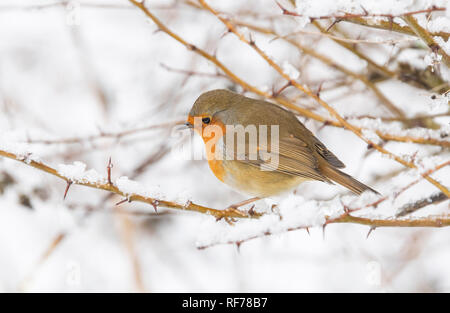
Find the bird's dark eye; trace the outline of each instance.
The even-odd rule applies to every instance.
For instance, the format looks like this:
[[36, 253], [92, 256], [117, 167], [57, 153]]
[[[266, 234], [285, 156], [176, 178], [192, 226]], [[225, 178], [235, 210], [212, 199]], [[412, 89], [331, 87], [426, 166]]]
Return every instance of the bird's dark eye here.
[[202, 122], [206, 124], [209, 124], [210, 122], [210, 118], [208, 117], [204, 117], [203, 119], [202, 117]]

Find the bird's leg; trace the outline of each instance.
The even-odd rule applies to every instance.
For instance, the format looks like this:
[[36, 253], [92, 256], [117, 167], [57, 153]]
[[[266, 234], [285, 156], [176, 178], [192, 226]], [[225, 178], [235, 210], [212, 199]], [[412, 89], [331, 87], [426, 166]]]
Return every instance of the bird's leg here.
[[240, 207], [253, 202], [262, 199], [258, 197], [254, 197], [231, 205], [226, 208], [226, 209], [221, 212], [225, 213], [221, 216], [216, 217], [217, 222], [218, 220], [225, 219], [230, 225], [234, 225], [231, 223], [235, 222], [235, 219], [226, 216], [227, 213], [233, 213], [237, 215], [239, 215], [243, 217], [247, 217], [252, 216], [256, 214], [254, 210], [253, 211], [254, 205], [252, 206], [248, 212], [244, 212], [238, 209]]
[[240, 207], [256, 201], [262, 199], [259, 197], [255, 197], [248, 199], [228, 206], [228, 210], [229, 208], [238, 209]]
[[248, 216], [248, 213], [243, 212], [239, 210], [238, 209], [238, 208], [253, 202], [262, 199], [259, 197], [254, 197], [231, 205], [227, 207], [226, 211], [231, 212], [233, 212], [241, 215], [242, 216]]

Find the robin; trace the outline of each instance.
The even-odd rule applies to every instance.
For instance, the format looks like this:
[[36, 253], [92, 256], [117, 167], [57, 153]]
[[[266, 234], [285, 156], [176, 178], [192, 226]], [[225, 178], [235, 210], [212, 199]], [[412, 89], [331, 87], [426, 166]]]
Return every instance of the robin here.
[[[236, 208], [265, 197], [276, 195], [292, 190], [301, 183], [308, 180], [316, 180], [329, 183], [335, 182], [347, 188], [358, 195], [367, 190], [379, 193], [340, 170], [346, 166], [299, 121], [293, 113], [269, 102], [249, 98], [227, 90], [220, 89], [206, 92], [199, 96], [190, 111], [186, 125], [190, 128], [194, 128], [202, 137], [207, 148], [206, 154], [210, 168], [217, 178], [237, 191], [254, 197], [229, 207]], [[246, 132], [243, 137], [237, 130]], [[266, 136], [260, 135], [267, 132]]]

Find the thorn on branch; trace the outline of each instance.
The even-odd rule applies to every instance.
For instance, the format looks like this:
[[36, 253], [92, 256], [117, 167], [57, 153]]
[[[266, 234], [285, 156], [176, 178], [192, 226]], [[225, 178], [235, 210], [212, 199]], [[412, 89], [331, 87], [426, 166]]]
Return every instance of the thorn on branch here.
[[193, 202], [189, 200], [183, 205], [183, 209], [187, 209], [192, 203]]
[[240, 249], [242, 242], [243, 241], [238, 241], [234, 244], [236, 244], [237, 252], [240, 253]]
[[282, 11], [282, 14], [287, 15], [291, 15], [295, 16], [298, 14], [294, 14], [296, 13], [290, 11], [285, 8], [277, 1], [275, 1], [276, 3]]
[[290, 86], [292, 86], [292, 81], [289, 81], [277, 91], [275, 91], [273, 87], [272, 92], [272, 96], [275, 98], [279, 96], [284, 90]]
[[343, 20], [339, 18], [336, 18], [332, 23], [326, 30], [327, 33], [337, 24]]
[[365, 16], [369, 15], [369, 13], [361, 4], [360, 6], [363, 11]]
[[158, 210], [159, 201], [155, 199], [155, 200], [152, 201], [151, 204], [153, 207], [155, 211], [155, 213], [158, 213], [157, 208]]
[[438, 53], [439, 49], [440, 51], [440, 47], [437, 43], [433, 42], [434, 43], [431, 43], [428, 45], [432, 52], [434, 53]]
[[256, 46], [256, 44], [253, 38], [251, 33], [249, 33], [249, 45], [252, 46]]
[[327, 224], [326, 222], [322, 227], [323, 237], [324, 240], [325, 238], [325, 232]]
[[411, 157], [411, 162], [414, 163], [416, 162], [416, 158], [418, 153], [418, 150], [416, 150]]
[[323, 83], [324, 82], [321, 82], [316, 93], [316, 95], [319, 99], [320, 97], [320, 93], [322, 89]]
[[325, 120], [322, 125], [322, 126], [319, 127], [318, 131], [321, 131], [324, 127], [332, 124], [331, 121], [327, 120]]
[[371, 226], [366, 236], [366, 238], [367, 240], [369, 236], [372, 232], [373, 231], [377, 228], [375, 226]]
[[224, 37], [232, 32], [229, 27], [220, 37], [220, 39], [223, 39]]
[[350, 214], [351, 211], [348, 206], [344, 203], [342, 199], [339, 199], [340, 202], [343, 208], [344, 212], [344, 214], [342, 215], [346, 215]]
[[111, 170], [113, 167], [112, 161], [110, 156], [107, 167], [107, 176], [108, 184], [111, 185], [112, 185], [111, 174]]
[[64, 193], [63, 200], [65, 200], [68, 193], [69, 189], [73, 182], [69, 180], [68, 182], [67, 180], [67, 185]]
[[115, 204], [117, 206], [122, 204], [126, 202], [127, 202], [131, 203], [131, 199], [130, 198], [126, 198], [120, 201]]
[[254, 208], [255, 206], [254, 203], [248, 211], [248, 215], [250, 216], [254, 216], [256, 212], [255, 212]]

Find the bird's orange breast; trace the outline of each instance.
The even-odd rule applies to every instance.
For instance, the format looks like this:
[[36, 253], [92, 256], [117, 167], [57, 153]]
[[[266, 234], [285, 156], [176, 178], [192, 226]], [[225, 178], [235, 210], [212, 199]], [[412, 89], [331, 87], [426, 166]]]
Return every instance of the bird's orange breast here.
[[218, 179], [224, 182], [225, 172], [223, 164], [223, 159], [217, 156], [216, 153], [220, 147], [217, 147], [223, 143], [222, 137], [225, 135], [226, 129], [225, 125], [220, 121], [213, 118], [210, 123], [211, 124], [205, 125], [202, 123], [200, 128], [194, 121], [194, 117], [190, 116], [188, 118], [188, 122], [194, 125], [194, 129], [202, 138], [205, 144], [206, 154], [209, 166], [211, 170]]

